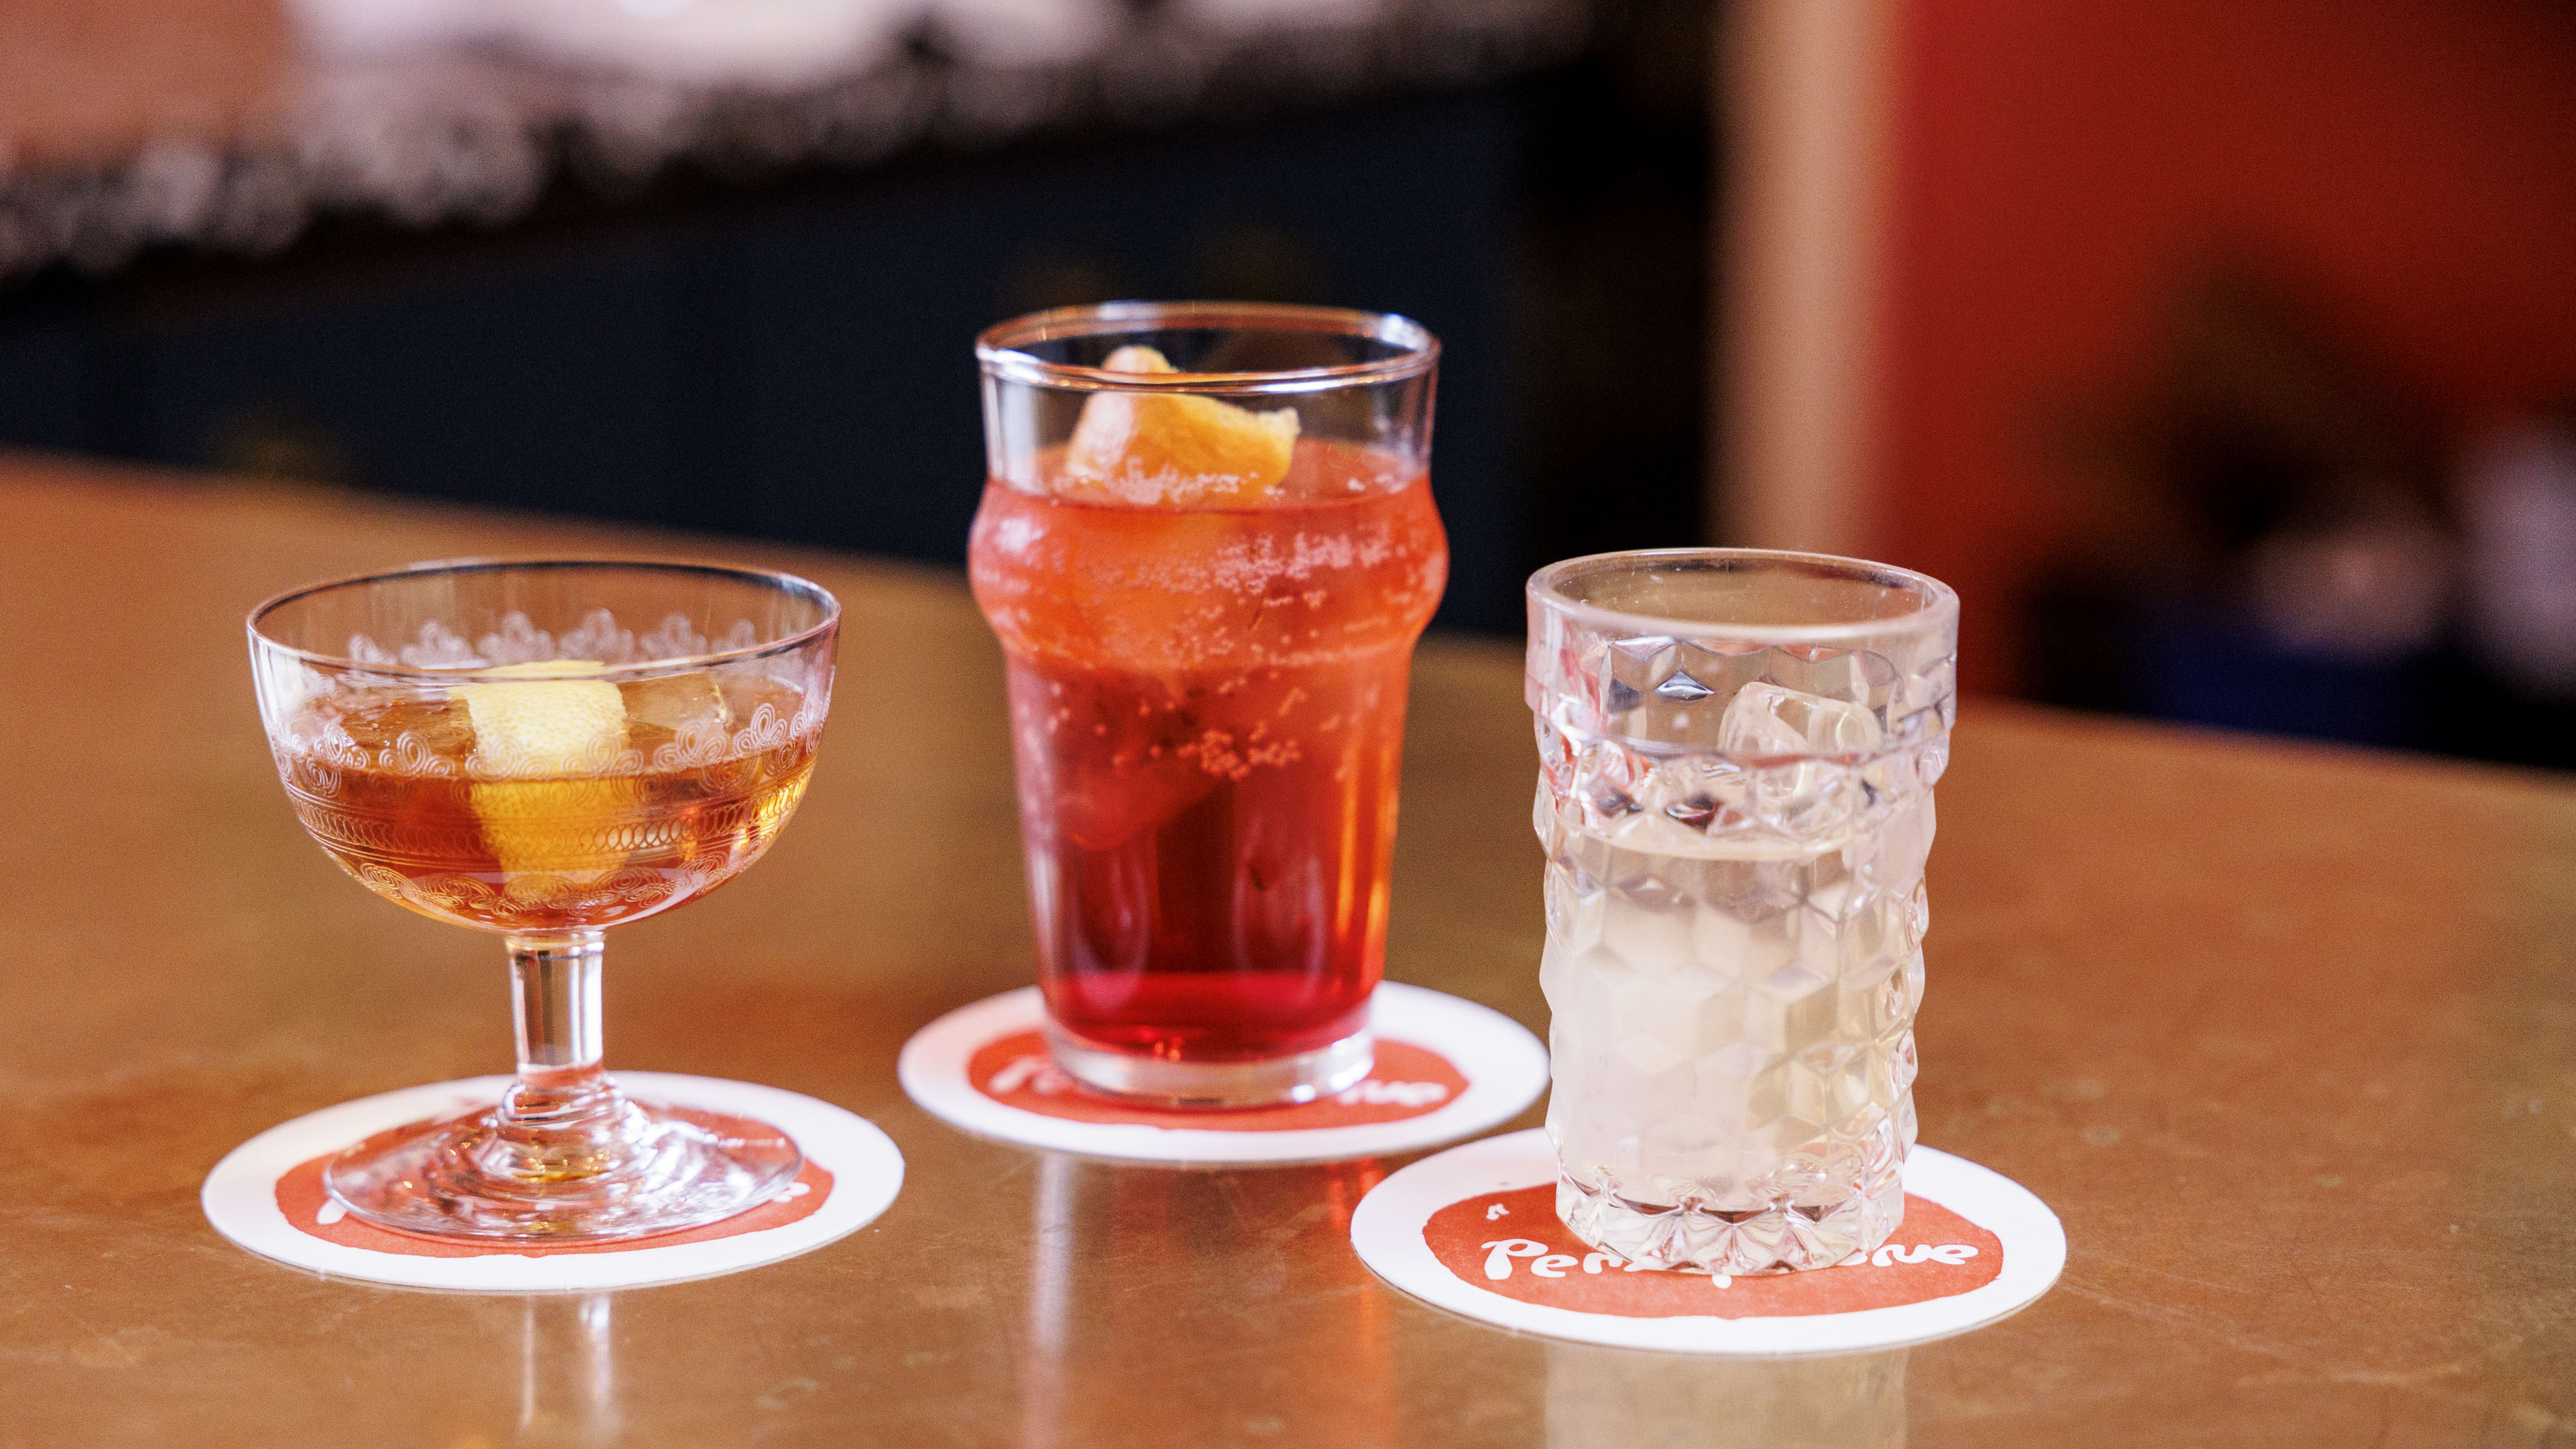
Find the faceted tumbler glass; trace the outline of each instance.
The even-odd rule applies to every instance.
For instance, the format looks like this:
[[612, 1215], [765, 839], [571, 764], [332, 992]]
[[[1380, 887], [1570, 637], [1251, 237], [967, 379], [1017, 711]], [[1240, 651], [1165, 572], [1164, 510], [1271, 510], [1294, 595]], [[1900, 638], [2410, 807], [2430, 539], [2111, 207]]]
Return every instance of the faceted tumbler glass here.
[[614, 1240], [700, 1226], [756, 1206], [791, 1186], [802, 1156], [784, 1137], [740, 1137], [739, 1124], [629, 1099], [603, 1071], [600, 996], [603, 930], [701, 897], [742, 872], [775, 838], [804, 794], [829, 701], [839, 606], [821, 587], [786, 575], [677, 564], [545, 561], [433, 566], [309, 586], [263, 603], [248, 620], [261, 715], [284, 786], [303, 825], [336, 863], [379, 895], [431, 918], [503, 935], [513, 974], [518, 1076], [493, 1108], [394, 1129], [340, 1153], [323, 1174], [332, 1197], [360, 1219], [405, 1232], [469, 1239]]
[[1913, 1019], [1923, 991], [1924, 875], [1954, 707], [1957, 596], [1941, 582], [1899, 568], [1820, 555], [1744, 550], [1669, 550], [1592, 556], [1554, 564], [1530, 579], [1527, 682], [1541, 762], [1534, 824], [1546, 850], [1544, 990], [1550, 1006], [1553, 1093], [1547, 1122], [1560, 1159], [1558, 1212], [1574, 1233], [1636, 1264], [1734, 1274], [1826, 1267], [1877, 1247], [1903, 1218], [1902, 1162], [1915, 1139]]

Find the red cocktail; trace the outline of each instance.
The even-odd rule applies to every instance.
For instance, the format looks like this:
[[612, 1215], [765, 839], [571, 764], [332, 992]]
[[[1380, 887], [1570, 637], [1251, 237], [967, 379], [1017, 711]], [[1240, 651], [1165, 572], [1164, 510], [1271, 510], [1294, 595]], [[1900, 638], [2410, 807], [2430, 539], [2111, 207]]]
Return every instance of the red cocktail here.
[[[1409, 653], [1440, 598], [1448, 555], [1425, 472], [1432, 344], [1409, 323], [1317, 309], [1226, 308], [1057, 313], [1000, 328], [985, 344], [996, 456], [969, 552], [975, 594], [1005, 647], [1039, 965], [1060, 1063], [1106, 1090], [1213, 1104], [1305, 1099], [1367, 1073], [1367, 1004], [1381, 971]], [[1346, 349], [1302, 370], [1303, 392], [1263, 392], [1269, 374], [1228, 362], [1222, 375], [1162, 370], [1158, 345], [1203, 360], [1267, 325], [1294, 343]], [[1056, 351], [1100, 360], [1032, 359], [1016, 332], [1047, 329]], [[1022, 361], [1043, 380], [1026, 383], [995, 367], [995, 353]], [[1063, 435], [1010, 427], [1053, 408]], [[1239, 325], [1172, 315], [1218, 311]]]

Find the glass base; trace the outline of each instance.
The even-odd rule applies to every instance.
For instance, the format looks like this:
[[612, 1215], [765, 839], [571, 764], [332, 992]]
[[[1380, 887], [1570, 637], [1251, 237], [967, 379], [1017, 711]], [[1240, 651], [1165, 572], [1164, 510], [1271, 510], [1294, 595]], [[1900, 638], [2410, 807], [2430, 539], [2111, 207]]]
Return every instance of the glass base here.
[[786, 1136], [726, 1137], [678, 1112], [628, 1099], [609, 1087], [575, 1109], [538, 1117], [509, 1115], [511, 1103], [467, 1115], [405, 1125], [352, 1146], [327, 1164], [323, 1176], [328, 1192], [353, 1215], [380, 1227], [432, 1237], [598, 1242], [673, 1232], [721, 1221], [776, 1197], [794, 1182], [804, 1159]]
[[1561, 1174], [1557, 1192], [1557, 1215], [1576, 1236], [1595, 1247], [1651, 1268], [1688, 1269], [1735, 1276], [1830, 1267], [1878, 1247], [1903, 1222], [1904, 1196], [1900, 1175], [1890, 1170], [1881, 1184], [1858, 1184], [1847, 1198], [1824, 1206], [1801, 1206], [1781, 1203], [1745, 1212], [1640, 1203], [1622, 1196], [1609, 1184], [1588, 1184]]
[[1285, 1057], [1244, 1061], [1190, 1062], [1111, 1051], [1085, 1044], [1050, 1023], [1046, 1037], [1056, 1066], [1087, 1086], [1106, 1093], [1179, 1107], [1236, 1108], [1305, 1103], [1343, 1091], [1366, 1079], [1374, 1064], [1372, 1035], [1365, 1029], [1321, 1048]]

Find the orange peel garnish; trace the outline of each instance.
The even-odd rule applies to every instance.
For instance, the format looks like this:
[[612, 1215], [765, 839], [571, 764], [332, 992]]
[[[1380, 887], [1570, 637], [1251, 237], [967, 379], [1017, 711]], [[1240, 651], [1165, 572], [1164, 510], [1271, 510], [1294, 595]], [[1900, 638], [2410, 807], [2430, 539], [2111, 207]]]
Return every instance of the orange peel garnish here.
[[[1261, 413], [1202, 395], [1103, 391], [1092, 395], [1083, 407], [1054, 489], [1061, 496], [1147, 504], [1218, 506], [1257, 504], [1278, 488], [1289, 472], [1300, 423], [1293, 407]], [[1166, 375], [1178, 371], [1158, 350], [1143, 345], [1118, 348], [1102, 364], [1107, 371]]]
[[521, 778], [477, 781], [468, 787], [472, 807], [512, 896], [533, 900], [594, 884], [628, 858], [618, 826], [641, 805], [639, 786], [632, 778], [596, 778], [613, 766], [626, 738], [626, 708], [616, 684], [577, 677], [599, 671], [597, 663], [557, 660], [493, 668], [485, 676], [512, 682], [467, 684], [454, 690], [471, 718], [478, 757]]

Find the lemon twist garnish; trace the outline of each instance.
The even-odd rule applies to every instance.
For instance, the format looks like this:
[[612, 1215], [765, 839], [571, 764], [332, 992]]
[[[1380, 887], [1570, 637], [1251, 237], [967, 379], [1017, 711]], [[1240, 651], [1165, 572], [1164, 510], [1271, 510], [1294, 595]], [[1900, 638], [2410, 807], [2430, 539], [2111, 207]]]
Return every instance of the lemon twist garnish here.
[[[1086, 401], [1065, 455], [1057, 491], [1068, 496], [1105, 495], [1123, 502], [1217, 505], [1258, 503], [1276, 489], [1288, 474], [1300, 425], [1294, 408], [1257, 412], [1212, 398], [1183, 394], [1099, 392]], [[1107, 371], [1167, 375], [1178, 370], [1151, 346], [1117, 348], [1102, 364]]]
[[486, 768], [513, 778], [473, 783], [468, 796], [512, 896], [540, 899], [595, 882], [624, 863], [627, 853], [617, 842], [624, 816], [639, 804], [637, 783], [630, 779], [560, 777], [596, 775], [616, 762], [625, 742], [626, 710], [620, 690], [608, 681], [562, 677], [592, 673], [600, 666], [583, 661], [557, 660], [506, 666], [485, 674], [529, 681], [458, 686], [452, 691], [464, 704], [475, 733], [475, 753]]

